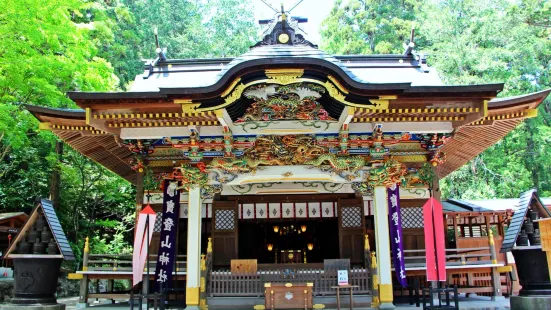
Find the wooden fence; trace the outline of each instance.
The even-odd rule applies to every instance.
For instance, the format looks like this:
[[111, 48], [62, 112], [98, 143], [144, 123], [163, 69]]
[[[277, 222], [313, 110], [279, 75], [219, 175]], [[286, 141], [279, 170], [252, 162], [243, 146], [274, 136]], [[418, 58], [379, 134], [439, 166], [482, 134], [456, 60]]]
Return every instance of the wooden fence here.
[[[89, 254], [88, 259], [84, 267], [86, 267], [88, 271], [132, 271], [132, 255], [103, 254]], [[176, 264], [175, 268], [181, 270], [179, 271], [184, 271], [186, 267], [186, 255], [178, 255]], [[157, 255], [149, 255], [149, 267], [151, 271], [154, 271], [156, 267]]]
[[[337, 271], [331, 271], [326, 272], [322, 270], [298, 270], [293, 275], [286, 274], [282, 271], [278, 270], [262, 271], [252, 274], [233, 274], [229, 272], [211, 272], [210, 276], [208, 293], [210, 297], [225, 296], [244, 296], [259, 297], [264, 296], [264, 283], [313, 283], [313, 292], [314, 296], [336, 295], [336, 291], [330, 287], [337, 285]], [[349, 273], [349, 282], [353, 285], [358, 285], [359, 287], [353, 290], [355, 294], [371, 294], [371, 290], [369, 286], [369, 272], [367, 269], [360, 268], [356, 269], [351, 269]]]

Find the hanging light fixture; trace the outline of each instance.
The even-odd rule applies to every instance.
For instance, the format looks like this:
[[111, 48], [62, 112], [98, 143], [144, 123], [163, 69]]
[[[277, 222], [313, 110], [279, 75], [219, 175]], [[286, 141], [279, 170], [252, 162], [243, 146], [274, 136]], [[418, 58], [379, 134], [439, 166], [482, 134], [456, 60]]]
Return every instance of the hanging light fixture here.
[[305, 231], [306, 233], [307, 227], [306, 225], [302, 225], [301, 227], [301, 231], [304, 233]]
[[314, 244], [313, 243], [309, 243], [308, 242], [307, 247], [309, 251], [313, 250]]
[[280, 232], [279, 231], [279, 226], [275, 225], [274, 227], [273, 225], [273, 231], [276, 233]]
[[273, 244], [267, 244], [267, 249], [268, 251], [272, 251], [273, 249]]

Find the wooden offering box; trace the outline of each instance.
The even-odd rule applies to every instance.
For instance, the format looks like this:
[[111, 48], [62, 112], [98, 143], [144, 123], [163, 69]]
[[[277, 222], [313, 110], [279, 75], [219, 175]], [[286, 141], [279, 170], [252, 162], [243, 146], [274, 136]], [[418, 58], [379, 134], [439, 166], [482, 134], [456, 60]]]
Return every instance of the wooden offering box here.
[[286, 283], [265, 283], [265, 309], [312, 309], [312, 295], [313, 283], [296, 284]]

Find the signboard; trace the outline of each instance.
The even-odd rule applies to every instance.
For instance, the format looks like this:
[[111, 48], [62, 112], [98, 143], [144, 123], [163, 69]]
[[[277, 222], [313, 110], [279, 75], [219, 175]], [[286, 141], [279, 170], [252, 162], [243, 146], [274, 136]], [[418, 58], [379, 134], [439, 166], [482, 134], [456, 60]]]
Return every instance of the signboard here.
[[338, 270], [338, 284], [339, 286], [344, 285], [348, 285], [348, 271], [346, 270]]

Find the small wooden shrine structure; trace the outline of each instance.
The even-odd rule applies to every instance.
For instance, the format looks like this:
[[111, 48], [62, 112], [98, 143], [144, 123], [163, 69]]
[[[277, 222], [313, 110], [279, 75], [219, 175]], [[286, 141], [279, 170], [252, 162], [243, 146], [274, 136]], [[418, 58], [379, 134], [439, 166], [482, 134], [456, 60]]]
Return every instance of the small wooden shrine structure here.
[[[414, 232], [423, 227], [422, 206], [431, 195], [439, 199], [438, 181], [498, 141], [525, 119], [537, 115], [537, 106], [549, 95], [550, 90], [509, 98], [496, 98], [504, 84], [464, 85], [443, 85], [435, 70], [427, 66], [426, 59], [409, 48], [403, 54], [333, 56], [322, 51], [296, 31], [296, 21], [283, 12], [272, 24], [265, 38], [240, 57], [209, 59], [168, 59], [162, 51], [147, 64], [128, 92], [72, 92], [67, 95], [82, 109], [76, 110], [56, 109], [28, 106], [28, 110], [41, 122], [40, 128], [51, 131], [76, 150], [137, 186], [136, 213], [147, 203], [161, 213], [163, 196], [157, 185], [164, 179], [177, 179], [182, 186], [178, 249], [187, 273], [185, 301], [190, 308], [208, 303], [210, 308], [229, 302], [223, 298], [240, 296], [241, 305], [262, 304], [265, 282], [313, 282], [314, 303], [334, 304], [336, 273], [325, 269], [329, 259], [348, 259], [350, 266], [350, 281], [358, 286], [353, 295], [365, 297], [365, 304], [392, 306], [394, 294], [389, 231], [387, 188], [398, 184], [406, 249], [406, 271], [408, 278], [423, 274], [424, 246]], [[486, 213], [463, 208], [446, 219], [446, 226], [457, 232], [454, 249], [448, 249], [450, 269], [462, 274], [503, 267], [506, 263], [488, 255], [493, 240], [482, 233], [502, 224], [507, 215]], [[89, 264], [77, 273], [86, 281], [93, 277], [123, 278], [131, 274], [112, 259], [112, 270], [93, 269]], [[231, 271], [232, 259], [256, 260], [256, 272], [237, 274]], [[474, 222], [480, 225], [484, 244], [469, 243], [469, 249], [460, 250], [458, 244], [475, 235]], [[156, 253], [161, 243], [159, 224], [153, 238], [151, 253]], [[477, 291], [500, 295], [502, 291], [494, 286]], [[201, 272], [201, 253], [210, 253], [204, 266], [212, 266]], [[473, 287], [476, 280], [472, 277], [464, 287]]]
[[0, 306], [0, 309], [27, 309], [31, 307], [38, 309], [65, 309], [64, 305], [57, 304], [56, 293], [61, 264], [63, 260], [74, 260], [74, 255], [58, 219], [51, 201], [46, 199], [41, 199], [31, 213], [2, 258], [13, 260], [15, 282], [14, 295], [9, 304]]
[[[551, 307], [551, 285], [550, 270], [551, 255], [546, 252], [551, 250], [549, 239], [551, 212], [538, 196], [536, 190], [532, 189], [521, 194], [518, 207], [515, 212], [509, 225], [500, 252], [503, 253], [511, 252], [513, 254], [518, 271], [519, 281], [522, 288], [517, 296], [511, 297], [511, 305], [513, 309], [542, 309]], [[542, 235], [546, 245], [542, 248]]]
[[10, 246], [13, 239], [28, 218], [27, 214], [23, 212], [11, 212], [7, 213], [0, 213], [0, 248], [3, 253]]

